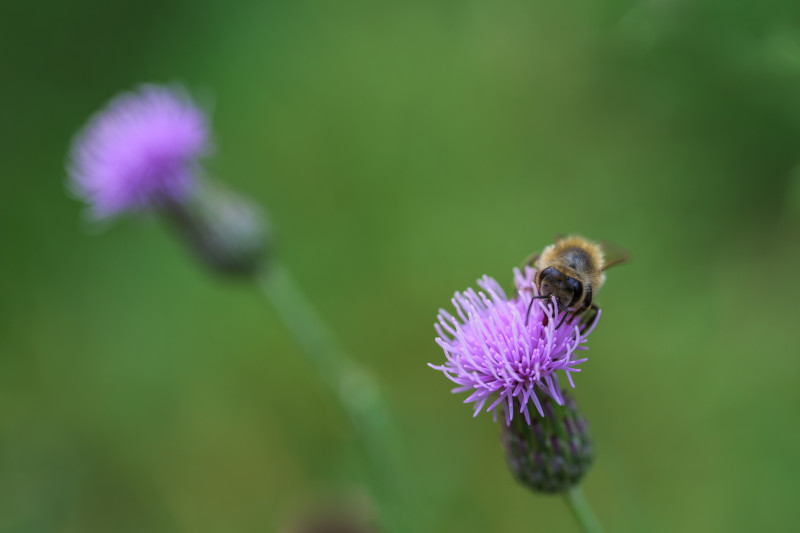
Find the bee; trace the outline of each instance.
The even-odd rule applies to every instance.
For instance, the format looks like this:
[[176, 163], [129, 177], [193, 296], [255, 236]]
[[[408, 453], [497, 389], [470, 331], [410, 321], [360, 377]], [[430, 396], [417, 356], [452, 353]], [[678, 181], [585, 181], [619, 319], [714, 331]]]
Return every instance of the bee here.
[[[534, 300], [554, 298], [558, 309], [564, 312], [556, 329], [560, 328], [569, 314], [594, 317], [599, 309], [593, 302], [594, 293], [600, 289], [605, 281], [605, 270], [627, 260], [627, 253], [618, 252], [618, 257], [608, 260], [603, 246], [578, 236], [567, 236], [548, 246], [540, 253], [532, 255], [526, 264], [537, 269], [534, 279], [539, 295], [531, 298], [526, 317], [526, 325]], [[583, 314], [591, 310], [591, 313]]]

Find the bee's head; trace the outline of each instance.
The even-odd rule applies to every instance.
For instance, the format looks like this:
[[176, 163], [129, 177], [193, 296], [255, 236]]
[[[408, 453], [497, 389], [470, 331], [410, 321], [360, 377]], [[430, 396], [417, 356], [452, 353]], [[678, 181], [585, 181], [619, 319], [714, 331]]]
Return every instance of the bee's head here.
[[540, 295], [546, 297], [554, 296], [558, 303], [568, 308], [579, 301], [583, 293], [583, 285], [576, 279], [563, 273], [556, 268], [551, 266], [541, 271], [538, 278], [538, 286]]

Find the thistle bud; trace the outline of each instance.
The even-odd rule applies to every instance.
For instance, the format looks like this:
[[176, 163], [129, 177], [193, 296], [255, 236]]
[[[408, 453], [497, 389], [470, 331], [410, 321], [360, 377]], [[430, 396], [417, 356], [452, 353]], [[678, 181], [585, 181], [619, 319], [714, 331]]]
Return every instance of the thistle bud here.
[[530, 424], [520, 417], [514, 417], [509, 425], [503, 425], [501, 439], [506, 451], [507, 463], [515, 479], [532, 490], [539, 492], [554, 493], [565, 491], [578, 484], [590, 467], [593, 456], [593, 445], [589, 432], [588, 424], [578, 410], [574, 400], [565, 392], [561, 392], [564, 402], [561, 406], [551, 397], [543, 397], [542, 406], [545, 413], [545, 417], [533, 417]]
[[233, 276], [245, 276], [254, 274], [262, 267], [267, 256], [266, 237], [266, 224], [260, 208], [247, 198], [210, 181], [206, 180], [197, 183], [192, 193], [181, 202], [161, 202], [159, 210], [190, 250], [205, 264], [217, 273]]

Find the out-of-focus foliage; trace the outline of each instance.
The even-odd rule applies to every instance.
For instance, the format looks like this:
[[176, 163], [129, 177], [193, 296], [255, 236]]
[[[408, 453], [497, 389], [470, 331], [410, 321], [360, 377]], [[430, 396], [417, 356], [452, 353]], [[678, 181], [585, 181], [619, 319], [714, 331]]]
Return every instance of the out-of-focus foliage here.
[[161, 226], [146, 218], [123, 220], [96, 235], [65, 188], [63, 164], [71, 136], [93, 111], [118, 92], [141, 82], [183, 81], [213, 109], [219, 152], [210, 162], [211, 172], [265, 204], [277, 238], [276, 253], [292, 268], [353, 355], [379, 375], [398, 414], [421, 506], [410, 511], [426, 531], [560, 531], [573, 526], [562, 501], [530, 494], [511, 480], [491, 416], [474, 419], [441, 375], [424, 366], [443, 357], [433, 340], [435, 311], [485, 272], [510, 284], [511, 268], [562, 232], [620, 242], [634, 253], [632, 264], [611, 271], [597, 301], [605, 310], [574, 392], [593, 428], [598, 457], [584, 488], [608, 531], [718, 531], [785, 530], [798, 523], [800, 370], [796, 330], [800, 259], [800, 5], [795, 2], [670, 1], [628, 2], [324, 2], [218, 3], [189, 0], [6, 2], [0, 9], [0, 411], [0, 531], [271, 531], [321, 486], [364, 483], [350, 427], [266, 305], [245, 285], [218, 283], [189, 260]]

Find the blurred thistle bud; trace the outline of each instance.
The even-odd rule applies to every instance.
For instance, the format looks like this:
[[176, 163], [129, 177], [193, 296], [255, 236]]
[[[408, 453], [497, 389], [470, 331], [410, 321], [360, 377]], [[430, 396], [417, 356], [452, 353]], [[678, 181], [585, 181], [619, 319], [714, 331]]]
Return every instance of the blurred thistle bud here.
[[293, 518], [288, 526], [281, 529], [281, 533], [378, 533], [380, 530], [376, 524], [374, 513], [370, 499], [364, 494], [348, 493], [350, 494], [340, 494], [312, 504], [306, 507], [304, 511]]
[[265, 257], [265, 223], [261, 212], [253, 202], [200, 177], [202, 171], [198, 160], [212, 151], [208, 118], [180, 86], [143, 85], [135, 91], [119, 95], [92, 117], [74, 140], [68, 164], [70, 189], [90, 205], [90, 212], [95, 219], [108, 219], [124, 213], [153, 210], [164, 215], [183, 240], [205, 264], [223, 275], [251, 275], [261, 267]]
[[182, 201], [163, 201], [159, 203], [159, 209], [184, 243], [202, 262], [219, 274], [235, 276], [254, 275], [261, 269], [267, 256], [266, 223], [261, 210], [255, 203], [245, 197], [207, 180], [197, 182], [193, 192]]
[[589, 432], [588, 424], [578, 410], [574, 401], [568, 394], [563, 393], [563, 405], [559, 405], [556, 401], [549, 397], [545, 397], [542, 402], [542, 407], [545, 412], [545, 417], [534, 417], [530, 424], [518, 417], [512, 420], [511, 424], [503, 426], [501, 439], [506, 451], [506, 460], [513, 477], [522, 484], [535, 491], [549, 493], [563, 492], [578, 484], [591, 466], [593, 455], [593, 445]]
[[289, 528], [284, 530], [287, 533], [377, 533], [378, 529], [373, 524], [367, 523], [360, 517], [350, 515], [343, 510], [330, 509], [326, 511], [307, 516], [299, 520]]

